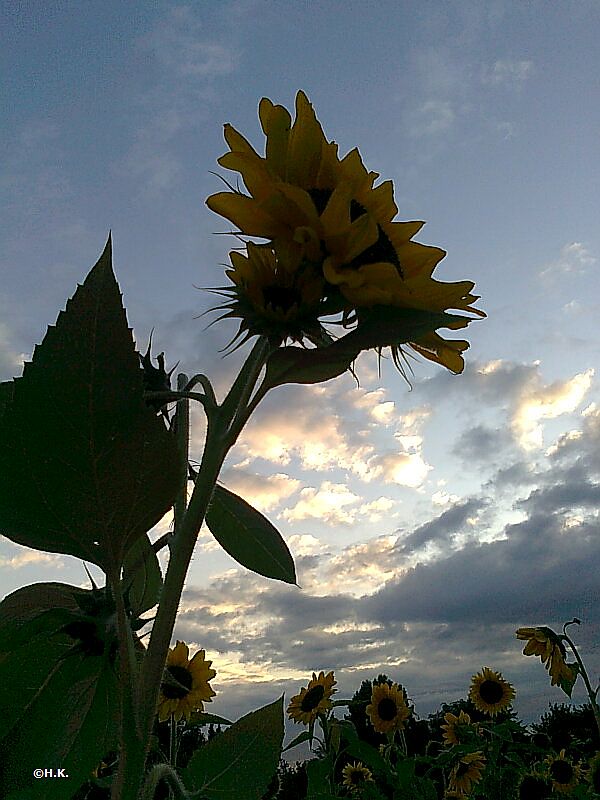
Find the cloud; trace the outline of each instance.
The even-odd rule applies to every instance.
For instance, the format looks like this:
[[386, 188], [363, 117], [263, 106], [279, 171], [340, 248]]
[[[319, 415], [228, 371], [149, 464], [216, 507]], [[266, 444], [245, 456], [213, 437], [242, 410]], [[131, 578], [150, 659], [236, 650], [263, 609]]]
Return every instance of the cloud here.
[[356, 509], [347, 509], [346, 506], [353, 505], [359, 502], [360, 498], [349, 490], [346, 485], [326, 481], [317, 489], [311, 486], [300, 490], [300, 499], [293, 508], [285, 510], [282, 515], [286, 520], [297, 521], [311, 518], [318, 519], [330, 524], [341, 525], [350, 525], [356, 520]]
[[450, 508], [444, 511], [437, 517], [418, 527], [408, 535], [400, 537], [394, 551], [401, 556], [410, 555], [421, 549], [426, 545], [435, 544], [443, 550], [447, 550], [449, 541], [457, 534], [463, 531], [468, 522], [488, 501], [482, 498], [470, 498], [470, 499], [456, 503]]
[[520, 89], [527, 79], [532, 75], [534, 66], [532, 60], [521, 60], [501, 59], [495, 61], [491, 67], [483, 67], [481, 75], [481, 80], [483, 84], [495, 87], [503, 87]]
[[240, 495], [249, 503], [260, 511], [265, 512], [271, 511], [297, 491], [301, 485], [301, 481], [283, 473], [277, 473], [267, 476], [254, 474], [240, 468], [234, 467], [223, 472], [219, 480], [229, 489]]
[[408, 115], [407, 122], [409, 135], [416, 138], [424, 135], [429, 136], [433, 136], [445, 132], [453, 126], [456, 116], [452, 103], [448, 100], [433, 100], [426, 101]]
[[228, 74], [234, 70], [236, 63], [235, 55], [231, 48], [210, 40], [203, 36], [203, 24], [189, 5], [171, 7], [166, 16], [158, 22], [150, 32], [139, 39], [139, 44], [145, 49], [152, 53], [163, 69], [175, 76], [183, 79]]
[[524, 449], [529, 450], [542, 447], [543, 431], [540, 421], [544, 419], [553, 419], [564, 414], [572, 413], [580, 405], [591, 386], [594, 370], [590, 368], [584, 372], [576, 375], [571, 380], [557, 381], [548, 386], [539, 386], [532, 383], [522, 394], [512, 420], [512, 427], [518, 442]]
[[24, 550], [11, 557], [0, 556], [0, 568], [19, 569], [37, 564], [51, 564], [56, 569], [61, 569], [63, 566], [62, 556], [28, 549]]
[[564, 245], [561, 249], [560, 255], [557, 259], [546, 264], [539, 273], [541, 278], [563, 274], [583, 274], [592, 266], [597, 263], [597, 259], [588, 249], [583, 243], [575, 241]]
[[197, 128], [206, 117], [207, 107], [213, 95], [213, 82], [220, 77], [231, 74], [236, 68], [239, 49], [208, 38], [198, 11], [188, 4], [170, 8], [155, 24], [152, 29], [138, 38], [135, 44], [140, 54], [150, 56], [152, 68], [146, 72], [153, 77], [139, 95], [137, 106], [132, 109], [132, 115], [136, 122], [132, 143], [126, 156], [117, 166], [118, 170], [126, 169], [144, 184], [144, 194], [155, 197], [173, 186], [184, 173], [184, 165], [177, 150], [177, 139], [188, 130]]

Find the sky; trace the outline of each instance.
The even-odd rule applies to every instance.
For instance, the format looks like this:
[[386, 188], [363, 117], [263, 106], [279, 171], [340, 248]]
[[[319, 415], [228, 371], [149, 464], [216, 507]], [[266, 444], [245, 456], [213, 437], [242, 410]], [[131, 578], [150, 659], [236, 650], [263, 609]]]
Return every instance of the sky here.
[[[236, 564], [202, 527], [173, 634], [214, 661], [216, 696], [206, 710], [234, 719], [285, 694], [286, 705], [315, 672], [334, 670], [340, 699], [382, 672], [404, 685], [421, 718], [467, 693], [471, 676], [485, 665], [499, 671], [517, 690], [514, 708], [524, 722], [536, 721], [552, 702], [569, 702], [535, 658], [525, 658], [514, 634], [519, 626], [546, 625], [558, 630], [576, 616], [582, 624], [571, 629], [595, 686], [600, 676], [600, 346], [598, 86], [596, 53], [600, 8], [597, 2], [390, 2], [243, 0], [178, 4], [167, 2], [42, 3], [8, 1], [1, 8], [2, 128], [0, 254], [0, 381], [14, 378], [99, 256], [112, 229], [114, 264], [138, 350], [144, 351], [154, 327], [153, 349], [186, 374], [207, 373], [222, 399], [248, 349], [221, 357], [237, 326], [225, 320], [206, 330], [215, 297], [195, 287], [222, 286], [229, 250], [237, 245], [228, 222], [209, 211], [204, 200], [223, 186], [213, 172], [232, 178], [215, 160], [226, 151], [222, 126], [229, 121], [263, 153], [257, 107], [263, 96], [292, 109], [297, 90], [305, 90], [329, 139], [338, 142], [341, 155], [357, 145], [367, 168], [394, 182], [398, 220], [426, 220], [416, 240], [448, 251], [434, 274], [438, 280], [473, 280], [488, 318], [470, 324], [464, 374], [417, 359], [410, 388], [386, 358], [379, 377], [375, 353], [364, 353], [355, 365], [360, 386], [349, 373], [320, 385], [277, 387], [260, 404], [224, 465], [220, 481], [263, 512], [281, 532], [294, 556], [300, 588], [257, 576]], [[81, 560], [22, 547], [0, 536], [0, 595], [41, 580], [89, 586]], [[191, 456], [200, 460], [205, 432], [202, 408], [192, 410]], [[168, 515], [150, 533], [153, 539], [170, 528]], [[575, 704], [587, 699], [580, 680], [572, 693]], [[286, 741], [301, 730], [288, 725]]]

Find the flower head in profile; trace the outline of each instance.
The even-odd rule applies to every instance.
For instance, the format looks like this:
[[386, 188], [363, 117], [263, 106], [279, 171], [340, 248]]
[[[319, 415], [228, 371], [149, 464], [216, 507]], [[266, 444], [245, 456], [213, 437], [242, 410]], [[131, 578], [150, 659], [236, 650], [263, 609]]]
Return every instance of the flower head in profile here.
[[570, 794], [575, 786], [579, 783], [581, 772], [581, 767], [573, 763], [566, 755], [564, 749], [556, 755], [550, 755], [545, 760], [548, 776], [551, 780], [554, 791], [560, 794]]
[[532, 655], [540, 656], [541, 661], [546, 667], [551, 677], [551, 686], [560, 684], [562, 680], [573, 681], [573, 673], [566, 663], [566, 650], [559, 636], [548, 627], [521, 627], [516, 632], [516, 638], [527, 641], [522, 654], [527, 656]]
[[310, 725], [320, 713], [324, 713], [332, 708], [331, 695], [338, 690], [333, 688], [336, 683], [333, 671], [328, 672], [326, 676], [322, 670], [317, 676], [315, 672], [307, 687], [301, 688], [299, 693], [292, 698], [287, 710], [288, 716], [296, 722]]
[[493, 717], [510, 706], [515, 696], [515, 691], [511, 684], [502, 678], [501, 673], [494, 671], [487, 667], [483, 667], [482, 671], [473, 675], [469, 694], [469, 698], [479, 711]]
[[199, 650], [190, 660], [188, 646], [183, 642], [177, 641], [175, 648], [169, 649], [165, 667], [165, 672], [161, 686], [158, 710], [159, 721], [165, 721], [172, 715], [177, 722], [184, 716], [189, 719], [193, 711], [203, 710], [203, 702], [212, 702], [212, 697], [216, 694], [209, 685], [209, 681], [216, 676], [216, 671], [210, 668], [213, 661], [205, 660], [205, 650]]
[[482, 773], [485, 768], [486, 759], [482, 751], [477, 751], [459, 756], [450, 773], [449, 780], [449, 789], [466, 795], [470, 792], [473, 786], [481, 780]]
[[456, 745], [465, 743], [465, 736], [469, 737], [469, 734], [480, 734], [480, 727], [476, 724], [472, 723], [469, 714], [461, 710], [458, 716], [448, 713], [444, 715], [445, 724], [441, 726], [444, 742], [447, 746]]
[[411, 712], [407, 702], [405, 690], [395, 682], [391, 686], [386, 682], [373, 684], [370, 704], [366, 708], [366, 712], [376, 732], [386, 734], [398, 730], [403, 730]]
[[367, 783], [374, 783], [371, 771], [360, 762], [348, 763], [342, 770], [342, 774], [344, 778], [343, 785], [349, 788], [354, 793], [358, 791], [360, 787]]
[[[296, 97], [296, 114], [293, 123], [289, 111], [265, 98], [259, 104], [259, 118], [266, 138], [265, 155], [260, 155], [245, 138], [229, 124], [225, 126], [225, 138], [230, 150], [218, 160], [220, 165], [240, 173], [248, 194], [236, 189], [211, 195], [206, 201], [209, 208], [237, 225], [239, 235], [266, 239], [278, 264], [292, 276], [303, 276], [309, 268], [311, 288], [316, 291], [316, 276], [321, 278], [322, 311], [344, 313], [342, 324], [352, 319], [360, 321], [366, 310], [383, 306], [441, 314], [450, 308], [480, 317], [486, 314], [473, 306], [478, 297], [472, 294], [472, 281], [440, 282], [432, 274], [445, 254], [443, 250], [412, 241], [424, 223], [419, 221], [402, 222], [393, 220], [398, 211], [394, 198], [392, 181], [375, 184], [379, 174], [366, 169], [356, 148], [340, 159], [337, 144], [328, 141], [306, 95], [300, 90]], [[465, 340], [444, 340], [431, 325], [425, 330], [418, 330], [413, 338], [401, 340], [416, 352], [458, 373], [464, 368], [462, 353], [469, 345]], [[452, 315], [439, 320], [435, 327], [463, 328], [473, 317]], [[391, 344], [395, 363], [399, 364], [400, 344]], [[280, 332], [292, 337], [299, 335], [292, 324], [291, 333], [280, 326]], [[239, 304], [235, 312], [244, 311]]]

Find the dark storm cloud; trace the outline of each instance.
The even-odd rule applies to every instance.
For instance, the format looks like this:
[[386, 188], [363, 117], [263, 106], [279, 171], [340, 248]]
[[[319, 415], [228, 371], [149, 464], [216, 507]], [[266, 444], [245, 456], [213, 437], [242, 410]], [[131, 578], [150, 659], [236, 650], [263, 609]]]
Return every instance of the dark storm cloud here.
[[463, 502], [456, 504], [451, 508], [443, 512], [437, 517], [420, 526], [401, 540], [393, 549], [396, 553], [405, 555], [413, 552], [430, 542], [442, 545], [446, 544], [451, 537], [463, 529], [468, 519], [472, 517], [488, 502], [481, 498], [471, 498]]
[[520, 460], [500, 469], [493, 475], [491, 479], [484, 484], [484, 488], [491, 490], [492, 488], [499, 490], [527, 485], [537, 482], [537, 475], [531, 469], [527, 462]]
[[480, 363], [467, 361], [465, 369], [457, 382], [456, 376], [445, 371], [436, 373], [433, 377], [422, 381], [419, 386], [419, 391], [424, 393], [431, 402], [449, 399], [457, 395], [463, 398], [472, 398], [480, 407], [495, 407], [508, 405], [520, 395], [524, 388], [536, 380], [540, 366], [506, 361], [500, 362], [491, 369]]
[[459, 436], [451, 452], [467, 462], [488, 463], [500, 454], [512, 441], [510, 434], [504, 429], [494, 428], [484, 425], [474, 425]]
[[555, 485], [533, 490], [527, 498], [516, 503], [514, 507], [526, 509], [529, 513], [535, 513], [572, 510], [582, 508], [600, 508], [600, 485], [585, 481], [581, 482], [572, 482], [565, 480]]
[[541, 620], [550, 616], [562, 619], [587, 616], [592, 620], [599, 617], [600, 595], [597, 591], [600, 569], [599, 520], [566, 529], [561, 519], [551, 514], [537, 514], [523, 522], [505, 527], [506, 539], [482, 544], [470, 544], [447, 558], [426, 564], [420, 564], [397, 579], [389, 582], [372, 597], [365, 599], [365, 613], [372, 620], [426, 620], [442, 622], [466, 622], [484, 620], [493, 623], [500, 619], [522, 625], [530, 618]]

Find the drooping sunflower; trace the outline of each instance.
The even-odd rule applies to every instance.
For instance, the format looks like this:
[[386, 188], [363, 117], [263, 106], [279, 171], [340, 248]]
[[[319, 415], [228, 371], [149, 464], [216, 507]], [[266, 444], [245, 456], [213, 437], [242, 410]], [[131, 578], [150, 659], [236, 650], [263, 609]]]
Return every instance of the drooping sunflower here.
[[450, 772], [449, 779], [449, 787], [451, 791], [454, 790], [466, 794], [470, 792], [473, 785], [479, 782], [484, 769], [486, 760], [484, 755], [480, 750], [472, 753], [467, 753], [460, 756]]
[[465, 743], [465, 734], [472, 733], [480, 734], [480, 727], [476, 724], [472, 723], [469, 714], [461, 710], [458, 716], [451, 713], [444, 714], [446, 724], [442, 725], [443, 737], [447, 746]]
[[564, 748], [558, 755], [550, 755], [545, 760], [548, 775], [552, 782], [552, 786], [555, 791], [562, 794], [570, 794], [579, 781], [581, 774], [581, 768], [579, 764], [575, 764], [566, 756]]
[[566, 663], [566, 650], [560, 638], [551, 628], [543, 627], [521, 627], [516, 632], [516, 638], [527, 641], [522, 654], [527, 656], [532, 655], [540, 656], [541, 661], [546, 667], [551, 677], [551, 686], [558, 685], [562, 679], [569, 681], [573, 680], [573, 673]]
[[158, 709], [159, 722], [165, 721], [172, 715], [177, 722], [184, 716], [189, 719], [193, 711], [203, 710], [203, 702], [212, 702], [212, 697], [217, 694], [210, 686], [208, 682], [216, 676], [216, 671], [210, 668], [213, 661], [206, 661], [204, 650], [200, 650], [189, 660], [189, 647], [183, 641], [177, 641], [175, 648], [169, 649], [165, 669], [165, 674], [161, 687]]
[[[394, 200], [391, 180], [374, 186], [378, 173], [367, 171], [356, 148], [340, 160], [335, 142], [328, 142], [305, 93], [299, 91], [296, 98], [296, 117], [293, 123], [287, 110], [265, 98], [260, 103], [259, 116], [266, 139], [265, 157], [260, 156], [243, 136], [230, 125], [225, 125], [225, 135], [230, 151], [219, 159], [220, 166], [240, 172], [249, 195], [236, 190], [214, 194], [206, 200], [208, 207], [233, 222], [244, 235], [266, 238], [288, 270], [295, 272], [311, 265], [325, 278], [324, 299], [341, 299], [346, 305], [345, 312], [385, 305], [436, 312], [455, 309], [481, 316], [486, 315], [472, 305], [479, 298], [471, 293], [474, 285], [471, 281], [443, 283], [433, 279], [431, 275], [446, 251], [411, 241], [424, 222], [393, 222], [398, 210]], [[458, 373], [464, 365], [461, 353], [470, 346], [465, 340], [447, 341], [432, 331], [408, 343], [416, 352]], [[471, 318], [464, 317], [445, 326], [456, 329], [466, 326]], [[396, 364], [399, 347], [394, 345], [393, 353]]]
[[411, 712], [407, 702], [403, 688], [394, 682], [391, 687], [385, 682], [373, 685], [370, 704], [365, 709], [376, 732], [386, 734], [398, 730], [402, 730]]
[[316, 718], [319, 713], [324, 713], [332, 708], [331, 695], [338, 690], [333, 688], [336, 683], [332, 670], [326, 676], [322, 670], [318, 677], [313, 671], [313, 676], [307, 687], [300, 688], [300, 694], [293, 696], [287, 710], [288, 716], [296, 722], [310, 725]]
[[588, 761], [588, 768], [586, 776], [586, 779], [593, 792], [600, 794], [600, 750]]
[[515, 691], [511, 684], [502, 678], [501, 673], [494, 671], [487, 667], [483, 667], [481, 672], [476, 674], [472, 677], [469, 698], [478, 710], [492, 717], [510, 706], [515, 696]]
[[359, 761], [345, 766], [342, 771], [342, 775], [344, 776], [343, 785], [349, 787], [351, 790], [356, 791], [366, 783], [374, 783], [371, 771]]

